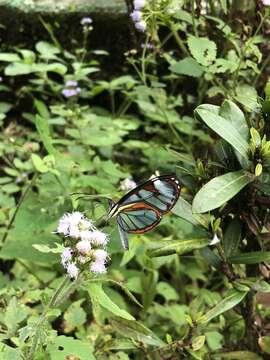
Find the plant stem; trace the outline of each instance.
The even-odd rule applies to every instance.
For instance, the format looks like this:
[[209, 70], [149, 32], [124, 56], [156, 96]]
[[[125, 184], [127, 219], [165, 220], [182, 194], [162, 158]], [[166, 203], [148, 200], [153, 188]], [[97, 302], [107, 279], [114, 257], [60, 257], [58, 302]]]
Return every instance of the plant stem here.
[[8, 235], [9, 231], [11, 228], [18, 212], [25, 198], [35, 182], [38, 175], [39, 174], [35, 173], [32, 179], [26, 188], [22, 193], [15, 210], [7, 226], [1, 241], [0, 247], [2, 247]]
[[[68, 276], [66, 276], [53, 295], [50, 300], [46, 307], [44, 309], [37, 323], [36, 324], [31, 347], [29, 353], [26, 358], [28, 360], [33, 360], [36, 349], [37, 348], [40, 334], [40, 329], [44, 322], [45, 322], [48, 311], [54, 307], [58, 300], [63, 290], [69, 282], [70, 280]], [[63, 296], [61, 300], [65, 299], [64, 298]]]
[[197, 29], [195, 23], [195, 0], [192, 0], [192, 23], [193, 31], [195, 36], [198, 37]]
[[185, 55], [189, 56], [189, 53], [185, 45], [182, 40], [178, 34], [178, 33], [174, 25], [175, 24], [170, 24], [170, 28], [175, 39], [179, 47]]

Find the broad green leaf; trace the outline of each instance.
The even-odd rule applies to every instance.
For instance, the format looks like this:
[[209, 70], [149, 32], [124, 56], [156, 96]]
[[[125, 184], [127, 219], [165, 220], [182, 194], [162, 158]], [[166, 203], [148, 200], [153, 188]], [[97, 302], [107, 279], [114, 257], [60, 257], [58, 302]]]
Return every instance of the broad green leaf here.
[[228, 359], [229, 360], [262, 360], [264, 359], [255, 353], [248, 351], [233, 351], [231, 352], [225, 352], [223, 353], [219, 352], [219, 353], [215, 355], [210, 355], [214, 358], [213, 359], [221, 360], [220, 359], [224, 360]]
[[[26, 259], [32, 262], [47, 263], [59, 262], [59, 256], [51, 253], [43, 253], [39, 252], [33, 248], [32, 244], [45, 244], [43, 245], [53, 244], [56, 240], [56, 236], [51, 233], [56, 228], [56, 222], [63, 214], [62, 210], [55, 207], [55, 196], [47, 197], [43, 198], [32, 192], [30, 192], [20, 207], [15, 220], [6, 240], [0, 252], [0, 258], [9, 259]], [[57, 188], [57, 180], [52, 183], [55, 192]], [[40, 176], [48, 176], [46, 174]], [[54, 208], [54, 212], [50, 211]]]
[[181, 196], [175, 205], [172, 210], [172, 214], [173, 213], [178, 216], [187, 221], [193, 225], [197, 226], [200, 225], [206, 228], [208, 228], [209, 219], [208, 216], [197, 214], [192, 213], [192, 206], [183, 198]]
[[20, 349], [11, 347], [3, 343], [0, 343], [0, 348], [1, 360], [21, 360], [23, 359], [23, 355]]
[[35, 124], [41, 139], [43, 143], [45, 148], [49, 154], [54, 155], [57, 153], [57, 152], [53, 145], [52, 144], [52, 139], [50, 135], [49, 125], [48, 123], [48, 119], [46, 119], [40, 116], [41, 115], [36, 115], [35, 122]]
[[25, 305], [18, 303], [16, 297], [12, 297], [5, 311], [4, 319], [4, 323], [6, 326], [8, 330], [7, 336], [10, 337], [14, 336], [17, 330], [20, 323], [27, 317], [27, 313]]
[[208, 322], [214, 318], [218, 316], [231, 309], [241, 302], [247, 294], [248, 292], [241, 291], [241, 292], [234, 289], [230, 290], [230, 294], [226, 297], [214, 307], [198, 319], [198, 323], [204, 324]]
[[236, 93], [235, 100], [237, 101], [244, 106], [246, 110], [250, 112], [254, 112], [259, 111], [260, 107], [258, 103], [258, 96], [257, 92], [255, 88], [247, 84], [243, 84], [236, 87]]
[[201, 349], [204, 345], [205, 341], [205, 336], [203, 335], [199, 336], [198, 336], [193, 339], [192, 344], [192, 349], [195, 351], [197, 351]]
[[109, 321], [112, 325], [114, 330], [119, 333], [123, 336], [133, 340], [137, 342], [138, 341], [143, 343], [144, 344], [160, 347], [165, 345], [165, 343], [161, 340], [149, 329], [144, 325], [140, 323], [137, 321], [130, 321], [119, 318], [114, 318]]
[[29, 74], [33, 72], [33, 65], [31, 64], [27, 64], [19, 62], [12, 62], [5, 68], [4, 72], [6, 76], [11, 76], [24, 75]]
[[202, 248], [208, 245], [209, 245], [210, 239], [202, 238], [197, 238], [199, 239], [179, 240], [161, 241], [157, 243], [151, 243], [148, 248], [148, 253], [150, 257], [153, 257], [164, 256], [176, 253], [179, 255], [189, 252], [193, 250]]
[[189, 35], [188, 40], [188, 46], [191, 53], [198, 63], [205, 66], [211, 65], [216, 58], [216, 54], [217, 50], [216, 44], [212, 41], [205, 37], [196, 37], [192, 35]]
[[266, 354], [270, 354], [270, 336], [263, 336], [259, 338], [258, 342], [260, 347]]
[[43, 159], [40, 158], [39, 155], [35, 154], [32, 154], [31, 157], [31, 159], [36, 170], [41, 173], [45, 173], [49, 171], [49, 167], [44, 163]]
[[232, 125], [234, 126], [244, 139], [248, 141], [249, 137], [249, 130], [244, 114], [240, 108], [233, 102], [229, 100], [225, 100], [221, 106], [220, 108], [219, 115], [224, 118], [231, 122]]
[[16, 62], [21, 60], [20, 56], [18, 54], [12, 53], [7, 53], [1, 52], [0, 55], [0, 61], [12, 62]]
[[220, 136], [233, 146], [235, 150], [237, 150], [248, 162], [248, 157], [249, 145], [247, 141], [237, 129], [237, 125], [228, 120], [221, 116], [213, 112], [211, 107], [207, 105], [199, 105], [195, 110], [195, 115], [200, 119], [205, 122], [208, 126]]
[[200, 77], [203, 73], [204, 70], [202, 66], [198, 64], [198, 62], [192, 58], [188, 57], [186, 58], [178, 61], [170, 66], [170, 70], [175, 73], [181, 75], [186, 75], [194, 77]]
[[240, 284], [240, 286], [242, 285], [248, 287], [248, 288], [258, 292], [269, 293], [270, 293], [270, 284], [263, 280], [255, 278], [248, 278], [244, 279], [240, 279], [234, 282]]
[[110, 312], [117, 316], [121, 317], [127, 320], [134, 320], [136, 319], [125, 310], [119, 308], [108, 296], [104, 291], [101, 284], [92, 283], [88, 285], [88, 292], [91, 299], [92, 303], [96, 303], [108, 310]]
[[251, 174], [243, 170], [239, 170], [241, 171], [231, 172], [213, 179], [203, 186], [196, 195], [193, 201], [192, 209], [194, 213], [203, 213], [218, 208], [232, 198], [238, 193], [247, 185], [254, 180], [254, 176]]
[[205, 333], [206, 336], [206, 340], [207, 344], [213, 352], [214, 351], [222, 348], [223, 339], [224, 339], [223, 335], [220, 333], [216, 331], [210, 331]]
[[86, 342], [62, 335], [57, 337], [53, 342], [53, 343], [47, 346], [47, 350], [50, 356], [50, 359], [55, 360], [66, 360], [69, 358], [77, 358], [81, 360], [96, 360], [96, 359], [92, 352], [92, 347], [91, 342], [88, 341]]
[[54, 243], [56, 247], [52, 248], [46, 245], [36, 244], [31, 245], [37, 250], [43, 253], [52, 253], [57, 254], [62, 253], [64, 249], [64, 245], [56, 243]]
[[38, 111], [40, 116], [45, 119], [49, 119], [50, 118], [50, 114], [48, 109], [46, 105], [43, 101], [36, 99], [34, 99], [34, 105]]
[[209, 265], [212, 266], [217, 269], [221, 268], [221, 260], [219, 256], [215, 254], [213, 250], [209, 247], [205, 247], [201, 249], [200, 252], [202, 256]]
[[179, 299], [179, 296], [176, 290], [169, 284], [166, 282], [162, 281], [158, 283], [156, 289], [157, 293], [159, 294], [167, 300], [165, 301], [175, 301]]
[[270, 252], [262, 251], [254, 251], [256, 252], [242, 253], [238, 255], [230, 256], [228, 259], [229, 262], [235, 264], [255, 264], [260, 263], [266, 261], [270, 261]]
[[70, 331], [83, 325], [86, 321], [86, 314], [81, 305], [84, 300], [85, 299], [82, 299], [72, 303], [65, 313], [64, 318], [67, 323], [67, 329], [65, 329]]
[[39, 41], [35, 46], [36, 50], [42, 55], [42, 58], [51, 59], [55, 58], [55, 55], [60, 53], [60, 50], [54, 45], [45, 41]]
[[223, 240], [223, 245], [226, 257], [230, 256], [237, 251], [239, 244], [241, 240], [241, 223], [236, 219], [232, 219], [229, 223], [225, 231], [225, 232]]

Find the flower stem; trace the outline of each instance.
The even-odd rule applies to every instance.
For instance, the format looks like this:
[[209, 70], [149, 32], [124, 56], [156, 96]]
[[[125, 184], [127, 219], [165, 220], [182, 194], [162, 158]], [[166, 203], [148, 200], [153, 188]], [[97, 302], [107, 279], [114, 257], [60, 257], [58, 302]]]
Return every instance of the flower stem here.
[[[39, 319], [36, 324], [31, 347], [29, 352], [26, 358], [28, 360], [33, 360], [36, 349], [37, 348], [40, 335], [40, 329], [45, 321], [48, 311], [54, 307], [57, 302], [59, 303], [61, 302], [59, 298], [62, 292], [70, 280], [69, 277], [66, 276], [54, 293], [46, 307], [44, 309]], [[63, 296], [61, 300], [65, 299], [64, 298]]]

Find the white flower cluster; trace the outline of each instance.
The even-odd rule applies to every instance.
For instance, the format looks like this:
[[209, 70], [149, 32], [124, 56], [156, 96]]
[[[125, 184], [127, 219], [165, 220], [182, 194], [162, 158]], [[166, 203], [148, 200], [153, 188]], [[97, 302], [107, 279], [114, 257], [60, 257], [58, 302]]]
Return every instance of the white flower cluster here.
[[120, 189], [123, 191], [129, 191], [133, 189], [137, 186], [136, 182], [131, 179], [127, 178], [121, 182], [120, 185]]
[[145, 21], [143, 19], [141, 10], [145, 7], [146, 3], [146, 0], [134, 0], [134, 10], [130, 15], [132, 19], [135, 24], [135, 28], [139, 31], [144, 32], [146, 29], [147, 25]]
[[108, 241], [108, 236], [104, 233], [96, 228], [91, 221], [84, 216], [81, 212], [75, 211], [74, 212], [65, 214], [59, 221], [56, 233], [66, 236], [66, 242], [69, 246], [65, 247], [65, 248], [61, 255], [61, 262], [63, 266], [67, 271], [69, 277], [76, 279], [79, 273], [79, 270], [87, 264], [89, 265], [89, 270], [95, 274], [106, 273], [106, 262], [108, 258], [108, 254], [105, 248]]
[[262, 0], [263, 5], [268, 6], [270, 5], [270, 0]]

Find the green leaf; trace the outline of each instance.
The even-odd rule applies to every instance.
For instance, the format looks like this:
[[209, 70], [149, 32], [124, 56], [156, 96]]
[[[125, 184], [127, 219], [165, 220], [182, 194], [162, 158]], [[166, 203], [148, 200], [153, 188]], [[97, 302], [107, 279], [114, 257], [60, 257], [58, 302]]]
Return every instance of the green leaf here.
[[248, 141], [249, 137], [249, 129], [244, 114], [240, 108], [233, 102], [229, 100], [225, 100], [221, 106], [219, 111], [219, 115], [224, 118], [228, 120], [237, 130], [244, 139]]
[[213, 355], [213, 359], [214, 359], [221, 360], [219, 359], [226, 360], [224, 359], [233, 360], [263, 360], [263, 358], [259, 356], [255, 353], [248, 351], [232, 351], [234, 352], [229, 352], [219, 353], [215, 355]]
[[41, 54], [42, 58], [48, 59], [52, 59], [56, 57], [55, 55], [60, 53], [60, 51], [57, 47], [52, 44], [45, 41], [39, 41], [35, 46], [37, 51]]
[[40, 158], [39, 155], [35, 154], [32, 154], [31, 157], [31, 159], [36, 170], [41, 173], [45, 173], [49, 171], [49, 170], [48, 166], [44, 163], [43, 159]]
[[7, 66], [4, 71], [5, 75], [7, 76], [11, 76], [24, 75], [29, 74], [33, 72], [33, 65], [31, 64], [27, 64], [19, 62], [13, 62]]
[[234, 289], [232, 289], [229, 295], [220, 302], [210, 310], [208, 312], [198, 319], [198, 323], [204, 324], [208, 322], [214, 318], [218, 316], [231, 309], [241, 302], [247, 294], [249, 292], [241, 292]]
[[200, 225], [206, 228], [208, 228], [209, 220], [208, 216], [205, 215], [195, 214], [192, 211], [192, 206], [183, 198], [181, 196], [173, 208], [172, 211], [175, 215], [187, 221], [193, 225], [197, 226]]
[[238, 130], [237, 124], [233, 123], [227, 119], [221, 116], [216, 113], [211, 106], [206, 104], [198, 106], [195, 110], [195, 116], [196, 116], [203, 121], [214, 131], [223, 138], [229, 143], [248, 161], [249, 144], [246, 140]]
[[110, 321], [114, 330], [119, 333], [123, 336], [133, 340], [137, 342], [142, 342], [143, 344], [150, 345], [158, 347], [163, 346], [166, 344], [156, 336], [152, 331], [142, 324], [137, 321], [129, 321], [119, 318], [115, 318], [117, 319], [111, 319]]
[[85, 311], [81, 308], [81, 305], [84, 300], [83, 299], [72, 303], [71, 305], [65, 313], [64, 315], [64, 319], [66, 320], [68, 327], [70, 331], [83, 325], [85, 323], [86, 319], [86, 315]]
[[155, 243], [151, 243], [148, 248], [147, 252], [150, 257], [154, 257], [170, 255], [176, 253], [179, 255], [189, 252], [195, 249], [199, 249], [209, 245], [210, 239], [203, 238], [199, 238], [197, 239], [182, 240], [168, 241], [162, 241]]
[[205, 37], [196, 37], [192, 35], [189, 35], [188, 40], [188, 46], [191, 53], [198, 63], [202, 65], [207, 66], [213, 63], [216, 58], [216, 54], [217, 50], [216, 44], [212, 41]]
[[244, 106], [246, 110], [250, 112], [254, 112], [259, 111], [260, 107], [258, 103], [258, 97], [257, 92], [255, 88], [249, 85], [245, 84], [236, 87], [236, 93], [235, 100], [237, 101]]
[[270, 252], [262, 251], [254, 251], [256, 252], [242, 253], [238, 255], [230, 256], [228, 259], [229, 262], [233, 264], [255, 264], [260, 263], [266, 261], [270, 261]]
[[158, 283], [156, 288], [156, 292], [166, 299], [166, 301], [177, 301], [179, 298], [179, 296], [175, 289], [169, 284], [166, 282], [164, 282], [162, 281]]
[[16, 62], [21, 60], [20, 56], [18, 54], [12, 53], [7, 53], [1, 52], [0, 55], [0, 61], [12, 62]]
[[36, 127], [40, 136], [41, 140], [43, 143], [45, 148], [49, 154], [54, 155], [57, 153], [57, 152], [53, 145], [52, 144], [52, 139], [50, 135], [49, 125], [48, 123], [48, 119], [46, 119], [38, 115], [36, 115], [35, 122]]
[[65, 360], [73, 357], [78, 358], [81, 360], [96, 360], [96, 359], [92, 352], [92, 348], [89, 341], [85, 342], [65, 336], [58, 336], [53, 342], [53, 343], [47, 346], [47, 350], [50, 356], [50, 359], [57, 360]]
[[205, 337], [206, 336], [203, 335], [195, 337], [192, 341], [192, 348], [194, 351], [198, 351], [199, 350], [204, 346], [205, 341]]
[[203, 213], [215, 209], [219, 207], [232, 198], [254, 179], [253, 175], [243, 170], [239, 170], [241, 171], [231, 172], [213, 179], [203, 186], [196, 195], [193, 201], [192, 209], [194, 213]]
[[263, 352], [267, 353], [265, 354], [270, 354], [270, 336], [263, 336], [261, 337], [260, 337], [258, 341], [259, 345]]
[[36, 99], [34, 99], [34, 105], [38, 111], [40, 116], [45, 119], [49, 119], [50, 118], [50, 114], [48, 109], [46, 105], [43, 101]]
[[202, 66], [198, 64], [198, 62], [192, 58], [188, 57], [186, 58], [174, 63], [170, 66], [170, 70], [175, 73], [181, 75], [186, 75], [194, 77], [200, 77], [203, 73], [204, 70]]
[[27, 313], [25, 305], [21, 304], [18, 303], [16, 297], [12, 297], [6, 309], [4, 317], [4, 322], [8, 330], [7, 336], [10, 337], [14, 336], [17, 330], [20, 323], [27, 317]]
[[223, 239], [223, 243], [224, 251], [227, 258], [237, 251], [239, 244], [241, 240], [241, 223], [236, 219], [232, 219], [229, 223], [225, 231], [224, 237]]
[[56, 247], [52, 248], [46, 245], [36, 244], [31, 245], [37, 250], [43, 253], [52, 253], [57, 254], [62, 253], [65, 247], [61, 244], [55, 243]]
[[93, 304], [97, 304], [103, 307], [115, 315], [123, 318], [127, 320], [134, 320], [136, 319], [125, 310], [119, 308], [108, 296], [104, 291], [101, 284], [98, 284], [92, 283], [88, 285], [88, 292], [90, 297]]

